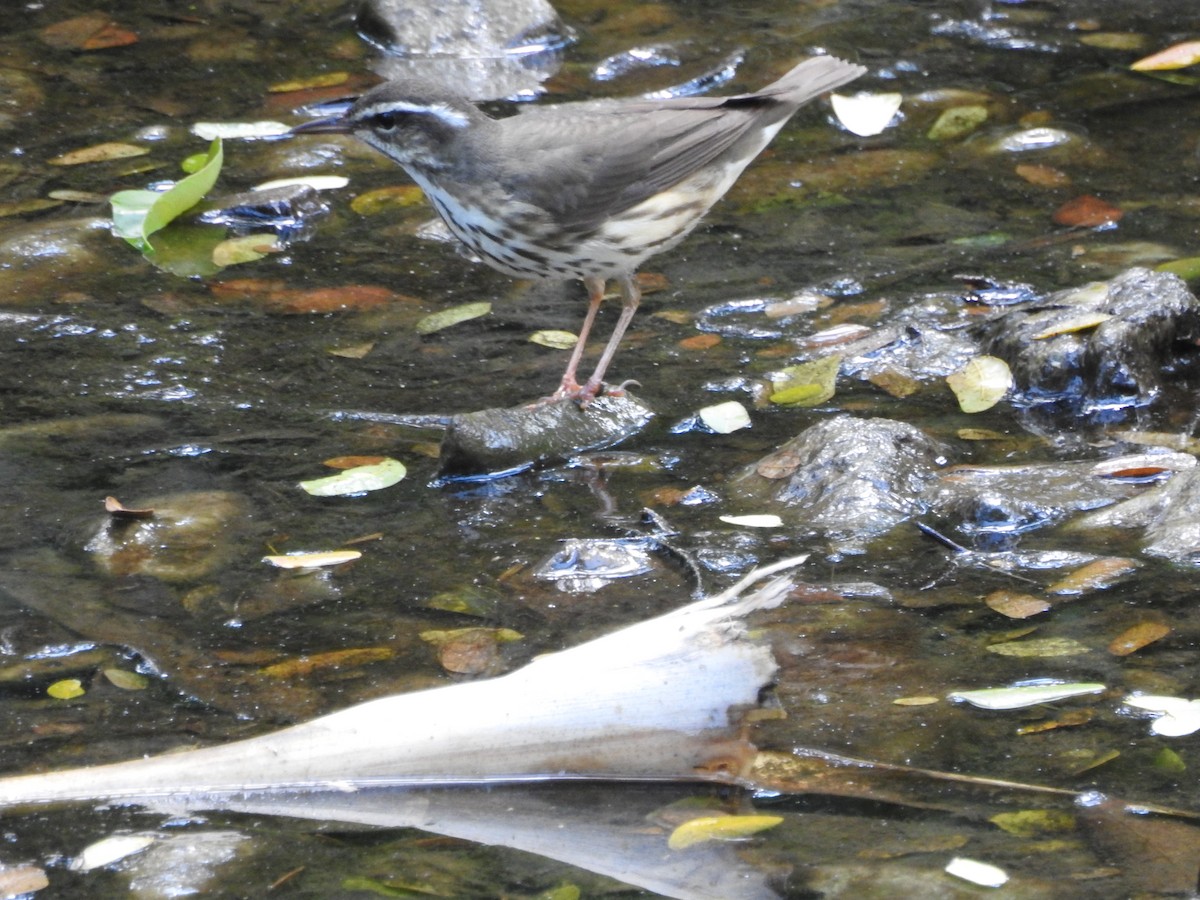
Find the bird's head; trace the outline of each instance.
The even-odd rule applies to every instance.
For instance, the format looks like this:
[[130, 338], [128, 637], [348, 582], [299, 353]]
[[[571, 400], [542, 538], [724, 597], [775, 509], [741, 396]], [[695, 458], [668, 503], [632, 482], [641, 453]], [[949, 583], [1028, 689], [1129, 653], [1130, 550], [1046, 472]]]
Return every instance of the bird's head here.
[[434, 83], [416, 79], [405, 79], [381, 84], [358, 98], [344, 114], [302, 124], [292, 129], [293, 134], [322, 133], [351, 133], [403, 166], [424, 170], [434, 170], [444, 167], [448, 159], [447, 148], [469, 128], [487, 120], [486, 116], [468, 100]]

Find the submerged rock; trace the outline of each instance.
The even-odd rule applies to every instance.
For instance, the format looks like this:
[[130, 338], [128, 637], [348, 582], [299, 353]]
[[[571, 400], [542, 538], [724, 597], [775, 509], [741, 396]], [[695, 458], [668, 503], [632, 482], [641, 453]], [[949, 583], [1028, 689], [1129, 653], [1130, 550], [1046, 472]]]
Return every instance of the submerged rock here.
[[1052, 425], [1077, 427], [1081, 421], [1095, 425], [1125, 420], [1135, 410], [1149, 406], [1160, 396], [1169, 373], [1182, 364], [1196, 363], [1195, 339], [1200, 336], [1200, 303], [1178, 276], [1134, 268], [1107, 282], [1061, 291], [1039, 301], [1013, 308], [995, 322], [989, 352], [1008, 362], [1017, 384], [1016, 402]]
[[238, 495], [219, 491], [203, 491], [150, 499], [138, 505], [153, 509], [152, 517], [131, 520], [114, 518], [106, 520], [85, 547], [100, 568], [113, 577], [141, 575], [172, 583], [189, 582], [214, 574], [238, 550], [230, 528], [242, 518], [242, 505]]
[[840, 540], [862, 541], [884, 534], [903, 521], [926, 510], [925, 493], [945, 460], [938, 444], [916, 428], [903, 422], [877, 418], [864, 420], [845, 415], [816, 424], [732, 478], [732, 486], [746, 499], [771, 502], [783, 518], [802, 528]]
[[640, 431], [654, 414], [650, 408], [627, 392], [601, 395], [584, 406], [570, 399], [507, 408], [491, 409], [452, 416], [446, 423], [446, 433], [441, 446], [439, 477], [448, 480], [499, 476], [525, 470], [537, 465], [565, 459], [584, 450], [609, 446]]

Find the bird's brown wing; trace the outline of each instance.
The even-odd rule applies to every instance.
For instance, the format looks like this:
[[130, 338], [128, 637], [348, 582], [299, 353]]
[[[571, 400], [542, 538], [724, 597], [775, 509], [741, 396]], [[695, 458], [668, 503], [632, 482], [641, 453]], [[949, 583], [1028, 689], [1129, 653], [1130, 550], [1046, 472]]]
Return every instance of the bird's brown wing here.
[[548, 213], [558, 225], [578, 234], [593, 231], [605, 220], [674, 185], [718, 159], [759, 126], [766, 126], [792, 114], [800, 105], [863, 74], [862, 67], [828, 56], [807, 59], [759, 92], [720, 98], [701, 97], [660, 100], [617, 100], [543, 107], [496, 123], [494, 135], [502, 144], [504, 169], [496, 175], [507, 191]]
[[579, 234], [593, 231], [607, 219], [672, 186], [721, 157], [762, 120], [768, 108], [782, 106], [774, 100], [729, 98], [719, 106], [631, 108], [625, 104], [615, 104], [610, 108], [572, 111], [560, 106], [555, 116], [539, 114], [523, 115], [502, 121], [503, 159], [512, 161], [508, 171], [497, 173], [507, 192], [547, 212], [559, 226]]

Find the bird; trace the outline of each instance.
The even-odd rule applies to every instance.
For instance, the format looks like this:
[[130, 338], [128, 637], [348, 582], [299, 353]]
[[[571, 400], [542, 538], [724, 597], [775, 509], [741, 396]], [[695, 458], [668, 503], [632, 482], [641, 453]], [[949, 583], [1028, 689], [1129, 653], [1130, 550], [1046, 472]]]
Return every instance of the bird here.
[[[641, 299], [634, 273], [645, 260], [680, 243], [801, 105], [866, 73], [865, 67], [824, 54], [803, 60], [779, 79], [757, 91], [723, 97], [623, 98], [534, 106], [517, 115], [495, 119], [452, 88], [417, 76], [390, 81], [368, 90], [339, 115], [309, 121], [292, 128], [291, 134], [349, 133], [400, 165], [423, 191], [452, 234], [491, 267], [516, 278], [582, 280], [589, 296], [586, 314], [559, 387], [547, 400], [575, 399], [586, 405], [606, 388], [603, 379]], [[621, 313], [591, 375], [580, 385], [577, 372], [609, 279], [620, 287]]]

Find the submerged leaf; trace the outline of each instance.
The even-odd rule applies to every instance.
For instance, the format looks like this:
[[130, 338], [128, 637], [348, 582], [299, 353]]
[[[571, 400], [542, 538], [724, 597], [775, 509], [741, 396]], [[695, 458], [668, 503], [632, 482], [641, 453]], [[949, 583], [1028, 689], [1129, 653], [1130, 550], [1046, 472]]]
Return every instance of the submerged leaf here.
[[530, 335], [528, 339], [531, 343], [557, 350], [571, 350], [577, 342], [577, 335], [571, 332], [563, 330], [540, 330]]
[[223, 151], [220, 139], [214, 139], [209, 148], [207, 162], [200, 170], [182, 179], [164, 193], [142, 190], [121, 191], [111, 197], [114, 232], [141, 250], [152, 249], [148, 238], [195, 205], [211, 190], [219, 174], [223, 161]]
[[407, 475], [406, 467], [398, 460], [388, 458], [383, 461], [372, 465], [358, 466], [343, 471], [337, 475], [301, 482], [299, 486], [312, 496], [341, 496], [364, 493], [389, 487], [397, 483]]
[[1105, 684], [1095, 683], [1031, 684], [1008, 687], [954, 692], [948, 695], [948, 699], [964, 701], [976, 707], [993, 710], [1008, 710], [1025, 708], [1043, 703], [1053, 702], [1076, 696], [1101, 693], [1106, 689]]
[[1063, 810], [1047, 809], [1033, 809], [999, 813], [993, 816], [989, 820], [1007, 833], [1024, 838], [1032, 838], [1050, 834], [1059, 834], [1073, 832], [1076, 828], [1076, 821], [1073, 815]]
[[720, 815], [696, 817], [680, 825], [673, 831], [668, 839], [668, 847], [673, 850], [679, 850], [701, 843], [717, 840], [738, 840], [781, 824], [783, 820], [781, 816], [763, 815]]
[[1013, 657], [1043, 658], [1073, 656], [1089, 652], [1090, 648], [1080, 642], [1070, 638], [1060, 638], [1049, 637], [999, 643], [987, 646], [989, 652], [999, 655]]
[[1145, 621], [1135, 624], [1123, 632], [1110, 643], [1108, 649], [1111, 654], [1118, 656], [1126, 656], [1171, 634], [1171, 628], [1161, 622]]
[[65, 153], [48, 160], [48, 164], [58, 166], [73, 166], [136, 157], [149, 154], [150, 150], [141, 146], [118, 142], [105, 142]]
[[491, 303], [484, 301], [463, 304], [428, 315], [421, 319], [416, 326], [417, 333], [421, 335], [428, 335], [463, 322], [488, 315], [492, 308]]

